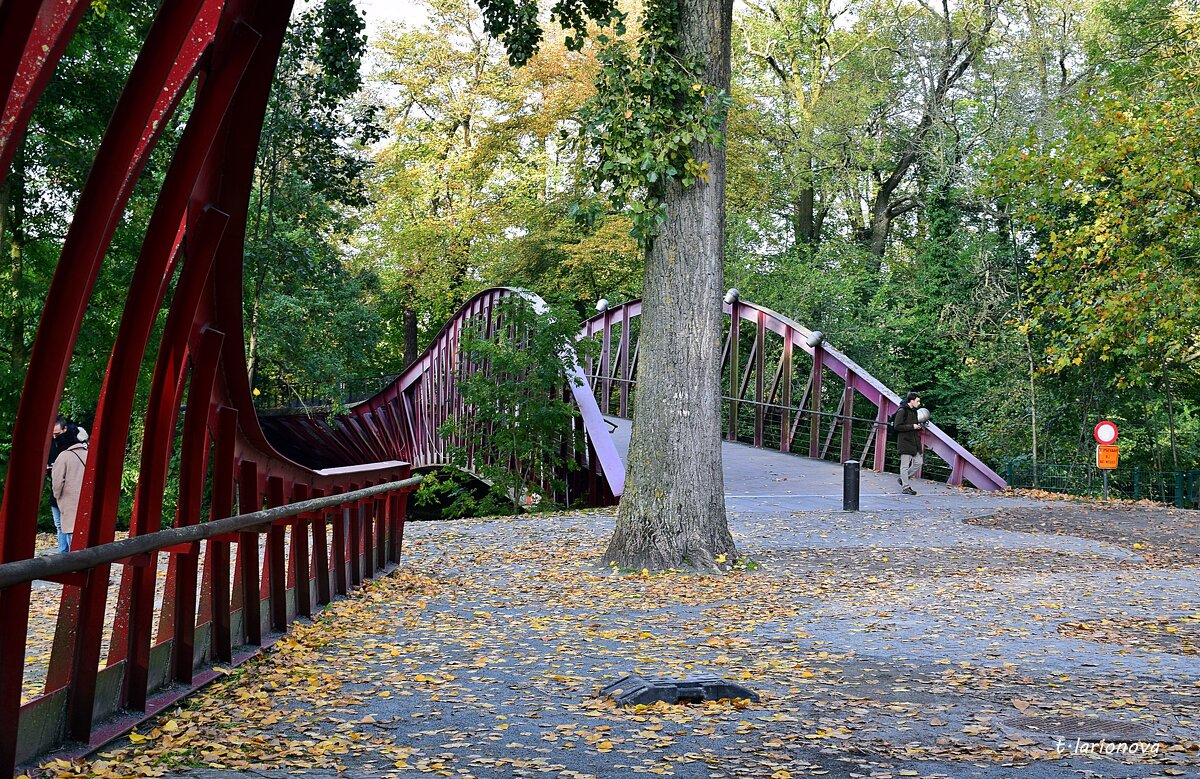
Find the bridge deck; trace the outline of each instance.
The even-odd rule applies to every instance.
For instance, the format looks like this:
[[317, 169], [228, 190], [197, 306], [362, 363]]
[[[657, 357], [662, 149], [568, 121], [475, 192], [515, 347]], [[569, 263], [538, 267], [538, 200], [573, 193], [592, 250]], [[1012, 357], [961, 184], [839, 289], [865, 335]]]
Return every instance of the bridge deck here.
[[[842, 506], [842, 467], [835, 463], [727, 441], [722, 448], [726, 499], [731, 510], [840, 510]], [[860, 507], [864, 512], [909, 511], [939, 507], [980, 511], [1011, 500], [971, 488], [957, 488], [935, 481], [917, 480], [918, 496], [902, 495], [895, 473], [879, 473], [865, 469], [861, 472]], [[616, 417], [605, 418], [617, 427], [611, 436], [623, 461], [627, 460], [631, 421]]]

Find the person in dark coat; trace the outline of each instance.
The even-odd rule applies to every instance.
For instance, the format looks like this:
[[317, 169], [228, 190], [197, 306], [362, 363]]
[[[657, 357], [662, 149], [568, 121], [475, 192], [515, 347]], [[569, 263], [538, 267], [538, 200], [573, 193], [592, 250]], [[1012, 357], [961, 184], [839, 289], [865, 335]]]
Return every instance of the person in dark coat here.
[[917, 409], [921, 406], [921, 398], [917, 392], [909, 392], [905, 401], [896, 412], [894, 426], [897, 433], [897, 450], [900, 455], [900, 480], [903, 494], [917, 495], [911, 484], [912, 477], [920, 468], [922, 463], [921, 444], [921, 431], [924, 425], [918, 421]]
[[[54, 463], [60, 453], [76, 442], [76, 437], [70, 430], [71, 426], [68, 420], [61, 414], [57, 416], [52, 431], [52, 437], [47, 466], [47, 471], [51, 470]], [[56, 530], [59, 554], [64, 553], [70, 544], [62, 530], [60, 509], [52, 488], [50, 498], [50, 504], [53, 521]]]
[[70, 551], [84, 478], [88, 449], [88, 435], [86, 430], [72, 426], [63, 437], [71, 436], [70, 445], [59, 454], [52, 467], [51, 477], [52, 493], [59, 506], [61, 527], [59, 554]]

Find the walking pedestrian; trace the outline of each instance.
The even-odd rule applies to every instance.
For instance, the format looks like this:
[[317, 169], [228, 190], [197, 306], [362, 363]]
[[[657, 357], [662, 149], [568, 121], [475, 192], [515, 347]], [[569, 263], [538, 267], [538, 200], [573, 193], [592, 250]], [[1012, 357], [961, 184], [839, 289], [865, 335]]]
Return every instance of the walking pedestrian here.
[[[60, 453], [75, 442], [75, 437], [66, 435], [70, 424], [66, 417], [60, 414], [56, 418], [52, 431], [52, 437], [46, 469], [51, 472], [54, 463]], [[58, 550], [60, 554], [66, 551], [67, 543], [62, 532], [61, 521], [61, 512], [52, 488], [50, 498], [50, 505], [53, 522], [56, 530]]]
[[920, 469], [922, 462], [920, 432], [924, 426], [918, 419], [917, 410], [922, 403], [918, 392], [908, 392], [905, 402], [896, 411], [894, 427], [897, 433], [897, 450], [900, 455], [900, 480], [903, 494], [918, 495], [911, 485], [912, 476]]
[[60, 437], [66, 437], [68, 445], [56, 458], [52, 467], [52, 496], [56, 500], [60, 514], [59, 554], [70, 551], [84, 475], [88, 450], [87, 444], [88, 436], [87, 431], [81, 428], [69, 425]]

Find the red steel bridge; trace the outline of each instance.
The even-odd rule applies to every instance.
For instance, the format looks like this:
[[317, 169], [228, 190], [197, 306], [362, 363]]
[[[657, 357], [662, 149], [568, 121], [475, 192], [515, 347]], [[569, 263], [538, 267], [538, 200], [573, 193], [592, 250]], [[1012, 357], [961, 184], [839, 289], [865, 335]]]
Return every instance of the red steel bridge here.
[[[896, 470], [899, 456], [887, 448], [886, 421], [898, 408], [901, 398], [816, 333], [774, 311], [731, 296], [724, 306], [726, 319], [723, 367], [727, 439], [838, 462], [855, 459], [876, 470]], [[494, 330], [493, 308], [503, 298], [520, 294], [542, 309], [546, 304], [530, 292], [496, 287], [474, 295], [438, 334], [425, 354], [381, 391], [329, 421], [326, 414], [333, 401], [310, 398], [315, 407], [298, 414], [271, 409], [258, 420], [277, 451], [314, 468], [343, 467], [371, 460], [400, 459], [420, 468], [454, 465], [450, 452], [465, 442], [437, 434], [445, 421], [469, 422], [469, 412], [457, 389], [470, 365], [458, 358], [462, 332], [475, 321], [483, 321], [486, 333]], [[564, 366], [570, 392], [581, 413], [578, 422], [587, 445], [574, 453], [580, 469], [562, 474], [567, 489], [553, 497], [566, 504], [582, 498], [592, 505], [603, 505], [622, 495], [624, 468], [603, 421], [604, 415], [629, 418], [635, 391], [641, 302], [636, 300], [602, 310], [583, 324], [578, 338], [598, 341], [583, 366], [572, 356]], [[957, 486], [966, 483], [987, 490], [1005, 487], [1002, 478], [931, 422], [921, 434], [929, 462], [925, 474]]]
[[[458, 339], [467, 320], [490, 317], [494, 304], [514, 290], [487, 290], [469, 301], [423, 356], [393, 383], [331, 425], [296, 416], [257, 416], [247, 375], [242, 316], [242, 269], [247, 210], [264, 110], [292, 4], [289, 0], [173, 0], [162, 4], [101, 142], [67, 234], [31, 351], [0, 511], [0, 714], [0, 776], [66, 742], [79, 752], [111, 739], [215, 676], [212, 663], [239, 663], [276, 639], [297, 618], [399, 561], [406, 497], [415, 486], [412, 468], [445, 464], [451, 442], [436, 435], [441, 422], [468, 414], [456, 390], [469, 365], [458, 360]], [[890, 463], [882, 426], [898, 397], [803, 327], [771, 311], [733, 299], [725, 348], [729, 438], [815, 457], [860, 458], [882, 470]], [[35, 558], [35, 538], [51, 431], [84, 316], [114, 232], [140, 173], [187, 91], [195, 88], [189, 114], [148, 225], [99, 397], [72, 552]], [[586, 324], [581, 337], [600, 340], [599, 354], [584, 365], [569, 357], [567, 372], [591, 382], [567, 388], [579, 407], [577, 469], [567, 480], [562, 500], [607, 504], [621, 496], [624, 472], [602, 416], [628, 414], [636, 380], [639, 302], [606, 309]], [[87, 0], [0, 0], [0, 184], [40, 97], [88, 4]], [[1004, 485], [1000, 478], [934, 426], [924, 432], [925, 445], [945, 462], [947, 481], [990, 489]], [[139, 434], [143, 442], [128, 539], [115, 540], [127, 441]], [[45, 663], [31, 648], [37, 631], [30, 619], [35, 592], [58, 600], [57, 625]], [[164, 518], [164, 488], [174, 451], [180, 454], [178, 509]], [[143, 420], [133, 417], [139, 375], [150, 379], [150, 407]], [[168, 311], [161, 337], [153, 333], [162, 308]]]

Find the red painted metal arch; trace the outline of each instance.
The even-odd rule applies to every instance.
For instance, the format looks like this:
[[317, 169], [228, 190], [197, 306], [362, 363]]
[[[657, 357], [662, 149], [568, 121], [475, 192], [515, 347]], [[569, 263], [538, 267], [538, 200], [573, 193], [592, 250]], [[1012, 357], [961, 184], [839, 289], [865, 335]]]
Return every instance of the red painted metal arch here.
[[[0, 508], [0, 565], [32, 557], [50, 431], [86, 308], [115, 228], [141, 170], [186, 91], [195, 83], [196, 99], [149, 224], [102, 387], [73, 547], [106, 544], [114, 538], [126, 441], [130, 438], [134, 392], [159, 308], [168, 298], [171, 305], [154, 364], [131, 534], [154, 534], [162, 521], [163, 487], [184, 399], [178, 526], [398, 480], [411, 472], [410, 464], [390, 458], [361, 459], [351, 469], [309, 469], [273, 450], [256, 421], [245, 366], [241, 278], [246, 218], [263, 115], [292, 5], [288, 0], [179, 0], [162, 4], [103, 138], [66, 239], [35, 340], [13, 435], [13, 458]], [[57, 634], [46, 678], [46, 693], [21, 705], [30, 584], [0, 589], [0, 717], [16, 725], [0, 729], [0, 776], [11, 776], [15, 765], [66, 738], [85, 744], [111, 737], [180, 692], [155, 692], [151, 669], [151, 650], [171, 641], [168, 678], [189, 688], [211, 675], [200, 668], [208, 660], [234, 661], [238, 645], [263, 646], [292, 619], [362, 580], [398, 557], [406, 495], [399, 492], [259, 530], [206, 542], [202, 567], [199, 546], [169, 551], [159, 635], [153, 635], [156, 553], [122, 565], [121, 588], [106, 670], [99, 671], [109, 564], [65, 578]], [[0, 181], [27, 126], [35, 104], [88, 3], [84, 2], [0, 0]], [[116, 698], [101, 698], [98, 676], [114, 671], [122, 681]], [[98, 726], [93, 715], [123, 709], [135, 713]], [[59, 731], [25, 727], [48, 716], [59, 723]], [[206, 486], [212, 495], [209, 517], [199, 516]], [[201, 628], [210, 635], [206, 646], [196, 645]]]

